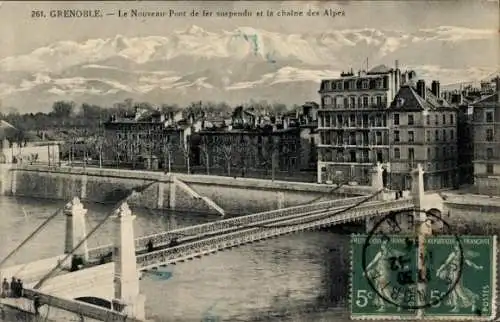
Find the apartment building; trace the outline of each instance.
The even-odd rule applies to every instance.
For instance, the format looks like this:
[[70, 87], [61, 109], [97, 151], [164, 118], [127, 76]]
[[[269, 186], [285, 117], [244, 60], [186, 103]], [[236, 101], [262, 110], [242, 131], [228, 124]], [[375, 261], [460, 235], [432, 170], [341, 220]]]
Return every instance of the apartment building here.
[[187, 118], [183, 117], [181, 112], [168, 116], [159, 112], [137, 108], [134, 114], [121, 117], [114, 116], [104, 124], [104, 143], [103, 154], [105, 163], [115, 164], [135, 168], [155, 169], [184, 166], [189, 158], [189, 140], [194, 124], [194, 119], [192, 115]]
[[411, 172], [420, 162], [424, 169], [424, 186], [426, 190], [436, 190], [457, 186], [457, 115], [458, 109], [452, 106], [441, 98], [439, 81], [433, 81], [430, 90], [426, 85], [424, 80], [418, 80], [415, 85], [411, 82], [402, 85], [388, 111], [388, 122], [390, 129], [390, 170], [388, 182], [389, 186], [394, 189], [411, 189]]
[[353, 181], [359, 184], [368, 184], [370, 180], [369, 171], [377, 161], [385, 165], [389, 160], [390, 145], [389, 140], [389, 125], [387, 119], [387, 111], [400, 86], [401, 79], [411, 79], [415, 77], [415, 72], [407, 72], [402, 75], [397, 63], [394, 69], [383, 65], [378, 66], [366, 72], [360, 71], [356, 76], [352, 71], [348, 73], [342, 73], [340, 78], [322, 80], [319, 92], [321, 99], [321, 105], [318, 111], [318, 129], [320, 141], [318, 147], [317, 179], [319, 183], [342, 181]]
[[500, 92], [500, 78], [496, 77], [496, 93], [483, 98], [471, 104], [473, 111], [473, 119], [472, 123], [473, 127], [474, 163], [474, 185], [478, 193], [492, 195], [500, 195]]

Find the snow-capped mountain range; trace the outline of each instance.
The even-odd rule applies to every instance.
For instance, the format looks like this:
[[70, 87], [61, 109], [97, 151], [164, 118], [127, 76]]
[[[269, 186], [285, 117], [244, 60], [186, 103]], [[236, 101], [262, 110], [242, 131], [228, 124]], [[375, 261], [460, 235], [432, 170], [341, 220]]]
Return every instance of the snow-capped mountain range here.
[[369, 65], [385, 63], [392, 66], [397, 58], [402, 68], [414, 69], [423, 78], [441, 80], [442, 84], [479, 80], [498, 70], [498, 64], [487, 64], [498, 61], [494, 54], [477, 55], [477, 48], [498, 48], [495, 31], [450, 27], [419, 30], [413, 33], [367, 29], [333, 30], [300, 34], [284, 34], [247, 27], [241, 27], [231, 31], [210, 32], [195, 25], [183, 30], [175, 30], [164, 36], [132, 37], [121, 36], [105, 39], [89, 39], [83, 42], [60, 41], [23, 55], [7, 57], [0, 60], [0, 98], [3, 108], [14, 106], [21, 112], [49, 111], [54, 100], [72, 100], [107, 105], [129, 98], [158, 104], [169, 103], [186, 104], [193, 101], [224, 101], [235, 104], [253, 99], [283, 102], [289, 104], [300, 104], [308, 100], [318, 100], [319, 81], [323, 78], [336, 78], [341, 71], [352, 68], [356, 71], [366, 66], [367, 56]]

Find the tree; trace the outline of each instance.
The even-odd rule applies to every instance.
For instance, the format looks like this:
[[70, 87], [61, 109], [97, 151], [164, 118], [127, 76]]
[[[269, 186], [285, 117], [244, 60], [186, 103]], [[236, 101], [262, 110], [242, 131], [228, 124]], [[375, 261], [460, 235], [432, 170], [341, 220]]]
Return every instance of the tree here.
[[65, 119], [69, 118], [72, 114], [74, 110], [75, 104], [74, 102], [66, 101], [55, 101], [52, 107], [52, 113], [55, 117]]
[[221, 150], [223, 158], [224, 158], [227, 169], [228, 176], [232, 175], [231, 174], [231, 164], [233, 160], [233, 143], [232, 145], [230, 141], [228, 142], [224, 142], [226, 143], [221, 146]]
[[182, 137], [179, 145], [184, 157], [187, 167], [187, 173], [189, 174], [191, 173], [190, 168], [190, 158], [191, 150], [189, 142], [190, 142], [189, 135], [186, 140], [187, 141], [182, 140]]
[[272, 135], [262, 137], [265, 139], [262, 146], [259, 150], [260, 150], [260, 157], [262, 161], [263, 167], [264, 165], [266, 172], [267, 176], [269, 167], [271, 168], [271, 172], [272, 180], [276, 179], [275, 178], [275, 170], [277, 153], [279, 148], [279, 143], [275, 141]]
[[212, 145], [210, 139], [207, 135], [202, 135], [200, 140], [199, 147], [200, 149], [203, 154], [204, 160], [205, 162], [207, 175], [210, 174], [210, 152]]
[[164, 157], [164, 169], [167, 170], [168, 170], [169, 174], [171, 171], [171, 161], [172, 156], [173, 146], [172, 142], [170, 141], [168, 135], [165, 139], [163, 147]]

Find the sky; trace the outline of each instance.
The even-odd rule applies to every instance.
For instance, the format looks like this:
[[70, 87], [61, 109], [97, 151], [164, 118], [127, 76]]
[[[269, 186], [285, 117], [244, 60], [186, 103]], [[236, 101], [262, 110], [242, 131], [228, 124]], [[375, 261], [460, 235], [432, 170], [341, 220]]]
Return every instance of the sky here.
[[[69, 2], [60, 1], [56, 2], [3, 2], [0, 8], [0, 58], [25, 53], [60, 40], [70, 40], [81, 41], [91, 38], [105, 38], [121, 34], [125, 36], [141, 36], [164, 35], [173, 29], [195, 24], [209, 31], [230, 30], [240, 26], [250, 26], [283, 33], [304, 33], [330, 29], [369, 28], [409, 31], [440, 26], [460, 26], [471, 28], [499, 30], [499, 19], [498, 0], [442, 0], [438, 1], [357, 1], [325, 2], [310, 1], [292, 2], [228, 1], [176, 2], [172, 1], [160, 2], [155, 1]], [[110, 16], [99, 19], [31, 18], [32, 11], [37, 10], [78, 9], [101, 9], [105, 12], [115, 12], [119, 9], [172, 10], [191, 10], [195, 8], [217, 10], [224, 10], [250, 8], [271, 9], [294, 9], [325, 8], [342, 9], [346, 16], [340, 17], [267, 18], [211, 18], [201, 17], [193, 18], [187, 17], [136, 19], [127, 19]]]

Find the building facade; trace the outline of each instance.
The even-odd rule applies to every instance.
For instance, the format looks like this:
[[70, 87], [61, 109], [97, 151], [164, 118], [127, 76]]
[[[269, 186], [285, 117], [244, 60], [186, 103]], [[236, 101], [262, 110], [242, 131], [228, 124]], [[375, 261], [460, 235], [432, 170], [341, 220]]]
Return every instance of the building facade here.
[[474, 166], [474, 184], [478, 194], [500, 195], [500, 96], [499, 92], [500, 86], [500, 78], [496, 77], [496, 92], [471, 104], [473, 111], [473, 122]]
[[104, 123], [103, 163], [117, 164], [128, 167], [137, 168], [156, 169], [160, 168], [167, 169], [170, 167], [183, 166], [186, 164], [189, 157], [189, 138], [191, 134], [192, 126], [192, 120], [178, 120], [175, 118], [167, 118], [159, 112], [155, 111], [142, 111], [137, 109], [135, 115], [123, 117], [113, 117], [108, 121]]
[[[317, 179], [319, 183], [338, 181], [354, 181], [360, 184], [368, 184], [370, 180], [370, 171], [375, 163], [379, 162], [385, 165], [389, 160], [389, 126], [387, 120], [387, 110], [399, 88], [402, 76], [396, 61], [396, 68], [390, 69], [384, 65], [378, 66], [366, 73], [360, 71], [356, 76], [352, 73], [342, 73], [340, 78], [323, 80], [320, 87], [321, 106], [318, 112], [318, 125], [319, 139], [318, 150]], [[404, 77], [413, 78], [414, 72], [405, 73]]]
[[265, 175], [270, 175], [272, 171], [299, 171], [300, 137], [298, 128], [280, 129], [269, 127], [249, 129], [202, 130], [198, 132], [192, 142], [192, 147], [194, 158], [194, 164], [202, 167], [208, 173], [242, 176], [251, 171], [261, 172]]
[[455, 187], [458, 182], [457, 155], [457, 108], [450, 105], [445, 100], [440, 98], [440, 84], [436, 81], [432, 81], [432, 89], [427, 88], [424, 80], [418, 80], [415, 87], [412, 82], [402, 85], [388, 111], [388, 121], [390, 128], [390, 167], [388, 185], [393, 189], [410, 189], [412, 184], [411, 171], [420, 163], [424, 169], [424, 189], [431, 190]]

